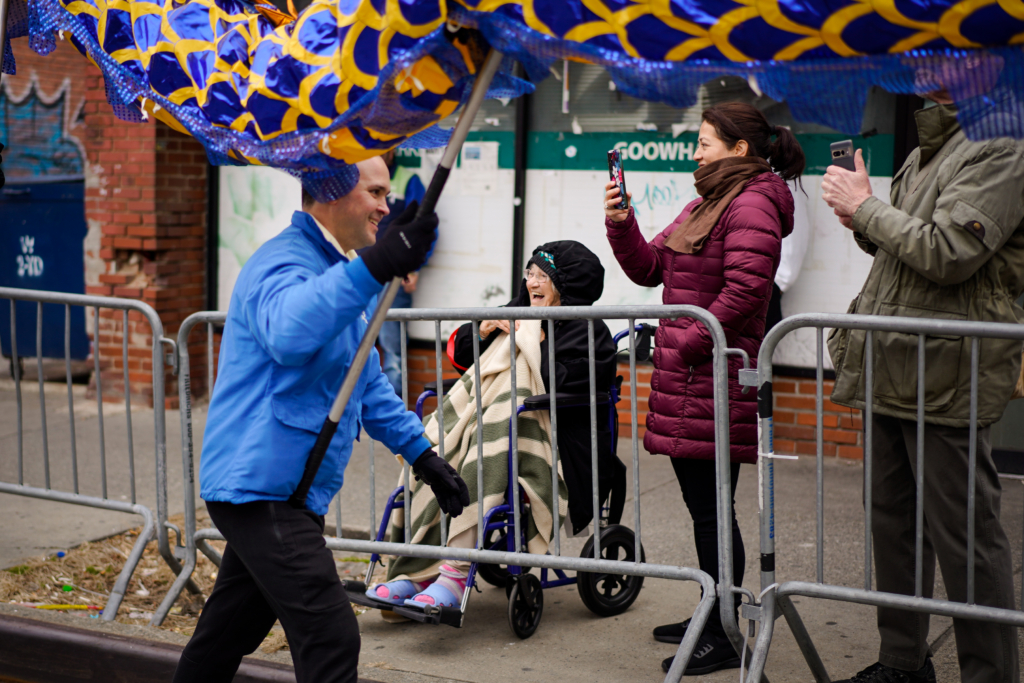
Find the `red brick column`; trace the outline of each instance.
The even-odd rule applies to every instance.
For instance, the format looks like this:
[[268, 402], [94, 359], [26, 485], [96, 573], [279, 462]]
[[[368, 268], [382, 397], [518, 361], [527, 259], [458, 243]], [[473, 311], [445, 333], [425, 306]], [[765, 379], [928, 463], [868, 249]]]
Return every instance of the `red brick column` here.
[[[773, 384], [774, 406], [773, 414], [774, 442], [775, 451], [781, 454], [798, 455], [816, 455], [816, 380], [775, 376]], [[823, 455], [859, 459], [863, 458], [863, 425], [860, 411], [837, 405], [829, 400], [834, 381], [824, 381], [823, 386]]]
[[[162, 320], [165, 336], [174, 340], [181, 321], [191, 313], [205, 308], [206, 157], [200, 143], [159, 123], [126, 124], [115, 117], [106, 101], [98, 73], [89, 85], [85, 112], [90, 169], [86, 189], [86, 219], [101, 225], [101, 256], [106, 269], [88, 289], [91, 294], [140, 299], [153, 306]], [[133, 400], [150, 401], [152, 387], [151, 337], [143, 317], [132, 314], [129, 324], [129, 380]], [[123, 326], [120, 312], [105, 312], [99, 334], [99, 351], [104, 361], [104, 395], [115, 401], [124, 396], [121, 350]], [[198, 395], [205, 393], [205, 355], [198, 340], [193, 365], [193, 390]], [[176, 407], [178, 400], [173, 377], [165, 368], [165, 401], [168, 408]]]

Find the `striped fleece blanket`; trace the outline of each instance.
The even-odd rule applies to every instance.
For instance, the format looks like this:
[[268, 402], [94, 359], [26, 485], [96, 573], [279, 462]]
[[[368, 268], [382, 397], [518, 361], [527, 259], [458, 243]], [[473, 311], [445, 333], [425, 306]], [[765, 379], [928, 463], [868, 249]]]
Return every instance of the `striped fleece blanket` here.
[[[504, 333], [480, 356], [481, 400], [483, 411], [483, 506], [484, 512], [503, 503], [508, 480], [509, 420], [511, 416], [510, 336]], [[530, 500], [530, 508], [521, 508], [528, 552], [540, 554], [546, 553], [553, 531], [552, 497], [550, 419], [546, 411], [523, 413], [518, 422], [519, 483]], [[478, 501], [476, 405], [474, 390], [474, 371], [472, 366], [445, 397], [442, 406], [444, 418], [444, 457], [467, 483], [471, 501], [461, 516], [450, 520], [448, 539], [477, 526]], [[516, 368], [517, 406], [528, 396], [546, 393], [541, 374], [540, 339], [541, 321], [521, 321], [516, 334]], [[440, 546], [440, 509], [430, 488], [412, 478], [412, 543]], [[424, 558], [396, 557], [388, 562], [387, 581], [403, 578], [419, 581], [436, 577], [443, 561]], [[439, 445], [437, 411], [424, 418], [425, 435], [432, 444]], [[391, 538], [401, 538], [404, 526], [404, 509], [394, 509], [391, 521]], [[563, 521], [567, 513], [567, 491], [559, 464], [559, 519]]]

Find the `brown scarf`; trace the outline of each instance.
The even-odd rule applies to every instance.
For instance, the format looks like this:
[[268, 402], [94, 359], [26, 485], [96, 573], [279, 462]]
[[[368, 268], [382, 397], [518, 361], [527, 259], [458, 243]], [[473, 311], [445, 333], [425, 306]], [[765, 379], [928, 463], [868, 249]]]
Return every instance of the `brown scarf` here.
[[665, 242], [665, 246], [679, 253], [692, 254], [700, 251], [705, 240], [729, 205], [740, 193], [748, 180], [765, 172], [770, 172], [771, 168], [766, 160], [760, 157], [738, 156], [718, 160], [698, 169], [694, 174], [696, 191], [704, 199], [669, 236]]

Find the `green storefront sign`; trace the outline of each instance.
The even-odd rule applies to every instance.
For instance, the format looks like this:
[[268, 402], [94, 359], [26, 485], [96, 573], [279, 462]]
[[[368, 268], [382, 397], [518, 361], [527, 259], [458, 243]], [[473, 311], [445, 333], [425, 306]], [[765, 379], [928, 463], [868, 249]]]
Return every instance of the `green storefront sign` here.
[[[697, 143], [697, 133], [685, 132], [675, 136], [669, 133], [646, 132], [628, 133], [591, 133], [531, 132], [527, 153], [527, 167], [531, 170], [556, 170], [579, 171], [607, 170], [607, 150], [622, 149], [625, 171], [672, 172], [692, 173], [698, 166], [692, 157]], [[892, 176], [893, 135], [875, 135], [854, 138], [854, 147], [862, 149], [870, 175], [880, 177]], [[839, 134], [805, 134], [797, 136], [807, 160], [805, 175], [823, 175], [830, 159], [829, 144], [849, 137]], [[470, 134], [466, 142], [489, 141], [499, 142], [498, 164], [501, 169], [514, 169], [514, 133], [479, 131]], [[399, 164], [416, 167], [420, 165], [419, 150], [399, 150]]]

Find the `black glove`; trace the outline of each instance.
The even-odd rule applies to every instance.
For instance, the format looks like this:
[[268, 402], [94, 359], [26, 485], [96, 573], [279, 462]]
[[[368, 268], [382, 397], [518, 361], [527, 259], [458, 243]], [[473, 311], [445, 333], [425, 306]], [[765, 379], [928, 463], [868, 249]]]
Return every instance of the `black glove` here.
[[425, 219], [416, 219], [418, 203], [414, 201], [388, 226], [376, 244], [362, 251], [360, 255], [371, 275], [382, 284], [389, 282], [394, 277], [404, 277], [409, 273], [417, 271], [425, 262], [437, 235], [438, 218], [435, 212]]
[[427, 450], [420, 455], [411, 466], [417, 480], [423, 480], [431, 489], [442, 511], [454, 517], [459, 516], [470, 503], [469, 491], [467, 485], [454, 468], [432, 450]]

